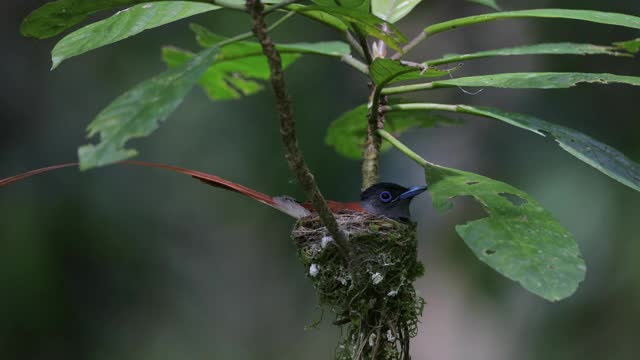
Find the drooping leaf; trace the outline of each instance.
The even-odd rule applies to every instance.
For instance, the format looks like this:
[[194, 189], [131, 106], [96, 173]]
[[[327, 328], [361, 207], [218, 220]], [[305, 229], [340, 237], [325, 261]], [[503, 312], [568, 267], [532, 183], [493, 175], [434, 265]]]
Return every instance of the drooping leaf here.
[[545, 43], [541, 44], [530, 45], [490, 50], [467, 54], [449, 54], [441, 58], [427, 61], [423, 64], [433, 66], [443, 64], [496, 56], [534, 55], [601, 55], [624, 56], [630, 56], [629, 54], [619, 51], [617, 47], [577, 43]]
[[617, 150], [573, 129], [551, 123], [528, 115], [506, 112], [498, 109], [486, 107], [474, 107], [460, 104], [457, 111], [492, 118], [531, 131], [542, 136], [550, 136], [565, 150], [574, 156], [623, 184], [640, 192], [640, 164], [633, 161]]
[[379, 86], [383, 86], [406, 80], [414, 80], [424, 78], [440, 77], [448, 75], [451, 70], [444, 71], [432, 67], [424, 66], [420, 64], [410, 64], [402, 61], [378, 58], [371, 65], [369, 71], [371, 77], [375, 84]]
[[166, 119], [179, 105], [187, 94], [214, 61], [219, 48], [213, 47], [204, 50], [188, 62], [180, 66], [168, 70], [154, 77], [139, 84], [116, 99], [96, 116], [88, 127], [88, 138], [100, 133], [100, 142], [95, 145], [91, 144], [80, 147], [78, 151], [81, 169], [87, 169], [112, 163], [129, 158], [138, 154], [135, 150], [125, 148], [126, 142], [131, 139], [147, 136], [157, 128], [160, 122]]
[[621, 49], [630, 53], [633, 54], [640, 52], [640, 38], [635, 39], [627, 41], [617, 42], [613, 43], [613, 45], [620, 49]]
[[[364, 31], [369, 35], [384, 41], [388, 46], [400, 52], [400, 45], [407, 42], [406, 37], [393, 25], [367, 12], [342, 7], [328, 6], [309, 6], [295, 10], [302, 13], [313, 11], [320, 11], [338, 18], [344, 22], [353, 24]], [[383, 31], [383, 25], [387, 29]]]
[[52, 69], [57, 67], [62, 61], [100, 47], [122, 40], [140, 33], [145, 30], [157, 27], [188, 17], [205, 12], [219, 9], [220, 7], [208, 4], [191, 2], [175, 1], [140, 4], [119, 12], [104, 20], [86, 26], [64, 37], [54, 48], [52, 52]]
[[423, 0], [371, 0], [371, 9], [372, 13], [382, 19], [391, 23], [395, 23], [410, 13], [413, 8], [419, 4]]
[[531, 10], [526, 10], [492, 13], [460, 18], [436, 24], [429, 26], [424, 30], [427, 35], [431, 35], [450, 30], [470, 25], [502, 19], [519, 18], [555, 18], [579, 20], [587, 21], [597, 23], [640, 29], [640, 17], [630, 15], [615, 13], [586, 10], [554, 9], [533, 9]]
[[479, 259], [503, 275], [519, 283], [527, 290], [550, 301], [560, 300], [572, 295], [585, 276], [586, 267], [576, 243], [572, 236], [557, 220], [529, 195], [505, 183], [476, 174], [426, 163], [426, 178], [434, 207], [442, 211], [449, 209], [452, 205], [451, 198], [469, 195], [480, 204], [487, 213], [487, 217], [456, 226], [456, 231]]
[[499, 11], [501, 10], [499, 6], [495, 0], [467, 0], [467, 1], [475, 3], [489, 7], [495, 10]]
[[349, 28], [343, 21], [336, 17], [325, 12], [316, 10], [309, 10], [301, 11], [308, 6], [297, 4], [291, 4], [287, 6], [288, 11], [289, 10], [295, 11], [302, 15], [314, 20], [321, 22], [341, 32], [346, 32]]
[[[326, 143], [334, 148], [336, 152], [348, 158], [357, 160], [361, 159], [367, 132], [367, 105], [363, 104], [343, 114], [330, 125], [325, 140]], [[413, 128], [428, 128], [443, 125], [454, 125], [461, 122], [427, 111], [404, 111], [385, 114], [385, 129], [390, 132], [398, 136], [403, 133]], [[389, 144], [383, 143], [380, 151], [385, 151], [391, 148]]]
[[509, 73], [466, 77], [444, 80], [437, 80], [429, 83], [409, 85], [386, 88], [382, 90], [382, 94], [393, 94], [430, 89], [461, 86], [464, 87], [488, 87], [522, 89], [548, 89], [567, 88], [575, 86], [580, 83], [612, 84], [616, 83], [640, 86], [640, 77], [628, 76], [603, 73], [602, 74], [586, 73], [541, 73]]

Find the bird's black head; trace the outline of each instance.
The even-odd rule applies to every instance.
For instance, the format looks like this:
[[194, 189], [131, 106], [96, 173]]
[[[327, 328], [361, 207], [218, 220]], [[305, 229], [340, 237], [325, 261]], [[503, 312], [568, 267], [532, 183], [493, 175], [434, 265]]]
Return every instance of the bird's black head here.
[[412, 198], [428, 189], [425, 185], [408, 188], [392, 183], [378, 183], [362, 191], [360, 203], [363, 209], [371, 213], [403, 221], [409, 221], [410, 217], [410, 205]]

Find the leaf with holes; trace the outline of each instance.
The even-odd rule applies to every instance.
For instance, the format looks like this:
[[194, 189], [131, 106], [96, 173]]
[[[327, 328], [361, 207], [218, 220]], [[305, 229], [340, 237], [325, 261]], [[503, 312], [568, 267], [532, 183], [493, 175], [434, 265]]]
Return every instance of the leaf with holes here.
[[578, 43], [545, 43], [539, 44], [489, 50], [466, 54], [450, 54], [438, 59], [426, 61], [424, 64], [433, 66], [443, 64], [483, 58], [499, 56], [539, 55], [600, 55], [623, 56], [630, 57], [630, 54], [620, 51], [617, 47]]
[[423, 0], [371, 0], [371, 12], [380, 18], [391, 23], [395, 23], [410, 13], [413, 8], [419, 4]]
[[168, 70], [150, 79], [143, 82], [121, 95], [97, 115], [88, 127], [88, 138], [100, 133], [100, 142], [95, 145], [91, 144], [80, 147], [78, 151], [80, 162], [80, 168], [84, 170], [109, 164], [129, 158], [137, 154], [136, 150], [124, 148], [128, 140], [146, 136], [156, 130], [160, 122], [166, 119], [181, 103], [184, 98], [214, 61], [219, 48], [213, 47], [204, 50], [189, 61], [180, 66]]
[[442, 32], [480, 23], [504, 19], [531, 18], [553, 18], [579, 20], [603, 24], [640, 29], [640, 17], [630, 15], [615, 13], [586, 10], [556, 9], [533, 9], [526, 10], [492, 13], [460, 18], [428, 26], [424, 31], [428, 36]]
[[499, 6], [495, 0], [467, 0], [467, 1], [475, 3], [489, 7], [495, 10], [499, 11], [501, 10]]
[[[325, 140], [326, 144], [332, 146], [336, 152], [348, 158], [356, 160], [361, 159], [367, 131], [367, 105], [363, 104], [343, 114], [330, 125]], [[428, 111], [404, 111], [400, 112], [386, 113], [385, 129], [397, 136], [413, 128], [427, 128], [436, 127], [442, 125], [457, 125], [461, 123], [460, 121], [442, 116]], [[382, 144], [381, 151], [387, 151], [391, 146], [386, 142]]]
[[486, 107], [476, 107], [464, 105], [457, 105], [457, 111], [492, 118], [528, 130], [540, 135], [552, 137], [565, 150], [574, 156], [623, 184], [640, 192], [640, 164], [633, 161], [617, 150], [590, 137], [578, 131], [542, 120], [528, 115], [506, 112], [498, 109]]
[[188, 17], [198, 14], [218, 9], [220, 7], [212, 5], [192, 2], [171, 1], [154, 3], [140, 4], [119, 12], [109, 18], [89, 25], [71, 33], [57, 43], [52, 52], [52, 69], [57, 67], [62, 61], [109, 44], [122, 40], [140, 33], [145, 30], [157, 27]]
[[526, 289], [550, 301], [561, 300], [573, 294], [585, 276], [586, 268], [578, 247], [571, 234], [538, 203], [527, 194], [505, 183], [472, 173], [430, 164], [425, 165], [427, 181], [434, 206], [443, 212], [452, 206], [451, 198], [468, 195], [480, 203], [488, 216], [456, 227], [456, 231], [479, 259], [503, 275], [519, 283]]
[[421, 64], [414, 64], [396, 60], [384, 59], [378, 58], [372, 63], [369, 71], [372, 79], [377, 86], [385, 86], [396, 82], [410, 80], [416, 80], [424, 78], [442, 77], [443, 76], [449, 75], [452, 70], [440, 70], [432, 67], [424, 66]]

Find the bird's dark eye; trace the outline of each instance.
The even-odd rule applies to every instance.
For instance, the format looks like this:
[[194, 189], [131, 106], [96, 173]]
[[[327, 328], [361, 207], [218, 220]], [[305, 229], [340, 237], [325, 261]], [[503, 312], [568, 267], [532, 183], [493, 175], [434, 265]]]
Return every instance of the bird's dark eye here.
[[390, 192], [388, 191], [384, 191], [379, 194], [379, 198], [382, 202], [387, 203], [391, 201], [392, 200], [392, 196]]

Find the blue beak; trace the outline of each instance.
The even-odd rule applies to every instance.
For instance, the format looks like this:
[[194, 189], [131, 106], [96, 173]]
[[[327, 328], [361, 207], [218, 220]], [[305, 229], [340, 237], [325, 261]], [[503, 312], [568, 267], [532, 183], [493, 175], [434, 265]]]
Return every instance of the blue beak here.
[[398, 199], [402, 200], [403, 199], [407, 199], [412, 198], [422, 193], [427, 190], [427, 186], [426, 185], [422, 185], [420, 186], [413, 186], [403, 193], [399, 195]]

